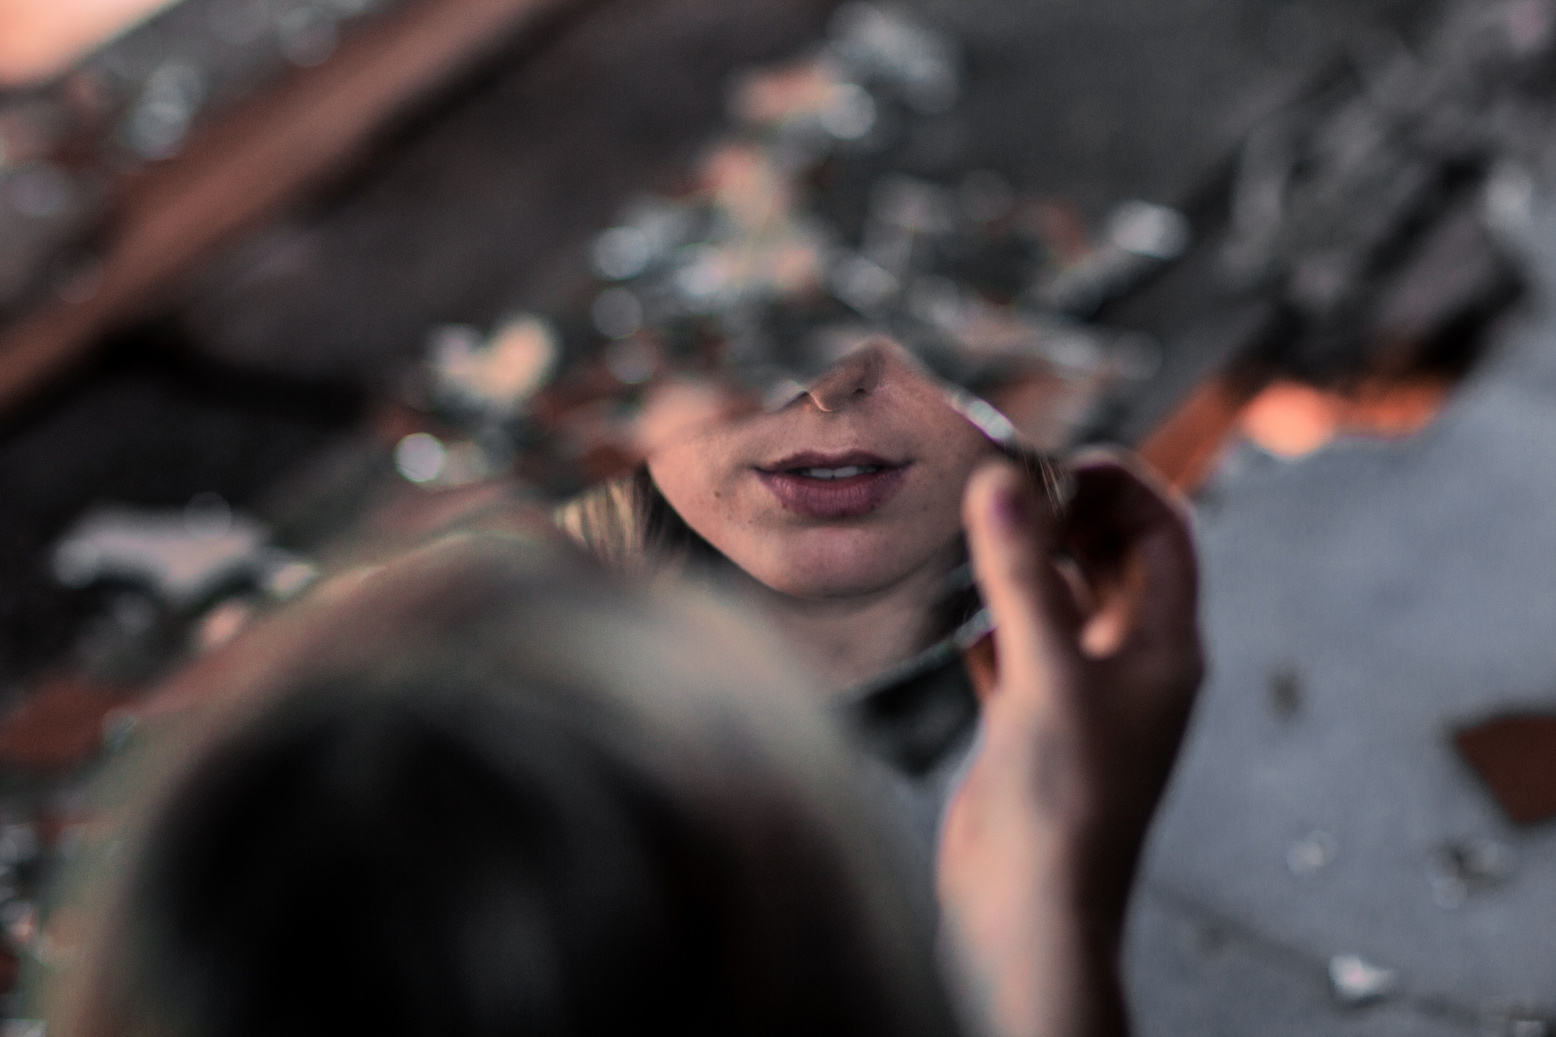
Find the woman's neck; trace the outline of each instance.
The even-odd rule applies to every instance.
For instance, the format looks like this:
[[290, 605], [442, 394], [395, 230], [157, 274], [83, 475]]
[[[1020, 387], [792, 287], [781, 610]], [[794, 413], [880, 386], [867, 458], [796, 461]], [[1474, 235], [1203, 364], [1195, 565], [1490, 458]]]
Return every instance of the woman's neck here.
[[945, 578], [956, 562], [949, 557], [914, 573], [888, 588], [865, 594], [824, 598], [798, 598], [759, 586], [759, 596], [780, 632], [796, 647], [830, 691], [841, 691], [857, 686], [924, 650], [934, 635], [933, 615], [944, 593]]

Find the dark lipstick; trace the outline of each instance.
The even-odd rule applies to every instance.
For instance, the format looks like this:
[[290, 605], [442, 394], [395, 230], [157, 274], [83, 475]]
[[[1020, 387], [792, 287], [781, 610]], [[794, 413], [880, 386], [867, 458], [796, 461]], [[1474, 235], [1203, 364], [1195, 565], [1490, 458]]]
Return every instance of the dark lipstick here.
[[886, 503], [902, 485], [909, 464], [892, 462], [870, 453], [858, 451], [836, 454], [805, 451], [789, 456], [774, 464], [757, 469], [758, 476], [786, 509], [811, 518], [826, 519], [856, 518], [871, 513]]

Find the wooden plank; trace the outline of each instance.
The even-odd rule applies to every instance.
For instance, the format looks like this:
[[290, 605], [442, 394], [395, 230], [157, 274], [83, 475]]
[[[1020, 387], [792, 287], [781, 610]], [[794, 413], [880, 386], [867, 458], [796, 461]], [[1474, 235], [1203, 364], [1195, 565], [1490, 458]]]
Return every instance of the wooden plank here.
[[1178, 490], [1190, 494], [1213, 473], [1224, 443], [1232, 432], [1245, 405], [1252, 394], [1248, 389], [1226, 377], [1214, 377], [1199, 386], [1139, 447], [1140, 454]]
[[20, 88], [58, 74], [88, 52], [173, 3], [175, 0], [96, 0], [68, 2], [61, 0], [6, 0], [0, 4], [0, 88]]
[[67, 299], [47, 298], [0, 333], [0, 413], [12, 408], [49, 381], [82, 361], [106, 332], [148, 310], [190, 268], [219, 245], [300, 202], [338, 171], [364, 156], [381, 130], [422, 98], [509, 44], [519, 33], [564, 10], [583, 6], [581, 0], [415, 0], [350, 36], [330, 61], [291, 73], [280, 86], [194, 134], [183, 154], [154, 166], [124, 189], [102, 240], [96, 267]]

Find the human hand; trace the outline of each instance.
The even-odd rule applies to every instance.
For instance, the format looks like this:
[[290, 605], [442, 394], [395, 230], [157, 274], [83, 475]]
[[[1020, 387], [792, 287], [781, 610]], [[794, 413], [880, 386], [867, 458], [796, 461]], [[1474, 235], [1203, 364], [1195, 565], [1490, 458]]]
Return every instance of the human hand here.
[[1203, 670], [1196, 618], [1196, 567], [1184, 509], [1130, 460], [1109, 454], [1075, 464], [1076, 495], [1059, 529], [1031, 485], [1009, 464], [990, 465], [972, 477], [964, 499], [964, 517], [975, 573], [997, 630], [968, 660], [984, 702], [982, 742], [965, 779], [948, 806], [939, 854], [938, 882], [946, 923], [999, 1037], [1119, 1033], [1127, 1029], [1116, 969], [1124, 910], [1147, 827], [1169, 774]]

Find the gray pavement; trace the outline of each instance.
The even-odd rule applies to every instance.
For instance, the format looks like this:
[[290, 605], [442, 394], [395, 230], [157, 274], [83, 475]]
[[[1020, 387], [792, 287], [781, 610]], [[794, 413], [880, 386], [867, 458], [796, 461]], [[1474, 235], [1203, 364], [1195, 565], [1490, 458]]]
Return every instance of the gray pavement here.
[[[1203, 614], [1213, 668], [1148, 853], [1128, 950], [1129, 981], [1141, 1035], [1548, 1033], [1534, 1019], [1556, 1016], [1556, 823], [1516, 830], [1451, 748], [1450, 727], [1508, 708], [1556, 707], [1556, 308], [1556, 215], [1547, 207], [1523, 241], [1538, 276], [1537, 298], [1427, 432], [1403, 442], [1342, 442], [1294, 463], [1239, 446], [1199, 501], [1196, 525], [1204, 572]], [[1508, 878], [1462, 900], [1433, 885], [1434, 855], [1447, 840], [1486, 839], [1512, 853]], [[1343, 1008], [1328, 986], [1328, 962], [1338, 954], [1356, 954], [1398, 975], [1393, 993], [1364, 1008]], [[1512, 1006], [1532, 1018], [1521, 1030], [1497, 1019]], [[1317, 831], [1322, 851], [1303, 860], [1301, 842]]]

